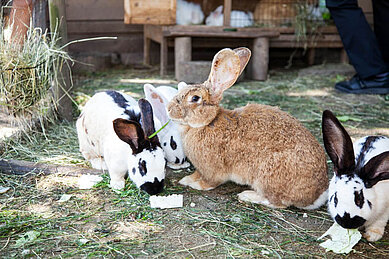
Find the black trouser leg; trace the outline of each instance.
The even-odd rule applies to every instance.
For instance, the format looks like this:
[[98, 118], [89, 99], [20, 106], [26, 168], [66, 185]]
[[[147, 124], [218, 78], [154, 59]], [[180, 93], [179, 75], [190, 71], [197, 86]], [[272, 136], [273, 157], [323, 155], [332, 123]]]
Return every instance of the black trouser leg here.
[[386, 64], [388, 71], [389, 69], [389, 0], [373, 0], [374, 24], [374, 31], [377, 39], [378, 45], [381, 51], [383, 59]]
[[[328, 8], [335, 23], [350, 61], [353, 66], [360, 77], [364, 79], [387, 71], [388, 68], [384, 61], [376, 36], [367, 22], [362, 10], [358, 6], [357, 0], [326, 0], [327, 8]], [[386, 24], [378, 25], [380, 31], [379, 36], [386, 30], [389, 25], [387, 22]], [[387, 3], [384, 4], [385, 0], [375, 0], [375, 9], [381, 5], [387, 5]], [[384, 17], [385, 15], [378, 15], [378, 19], [389, 19]], [[381, 43], [385, 45], [385, 42]], [[386, 48], [384, 46], [380, 48]]]

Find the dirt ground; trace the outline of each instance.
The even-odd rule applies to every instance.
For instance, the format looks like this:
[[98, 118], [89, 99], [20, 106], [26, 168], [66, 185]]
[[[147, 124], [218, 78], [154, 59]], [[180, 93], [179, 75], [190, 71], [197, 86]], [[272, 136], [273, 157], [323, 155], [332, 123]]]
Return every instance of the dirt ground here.
[[[260, 205], [244, 203], [238, 200], [237, 195], [248, 187], [227, 183], [211, 191], [198, 191], [178, 185], [179, 180], [193, 171], [193, 167], [182, 170], [167, 170], [166, 188], [162, 195], [182, 194], [184, 198], [184, 207], [164, 210], [150, 208], [149, 197], [128, 181], [125, 190], [116, 193], [108, 187], [109, 177], [103, 173], [103, 181], [90, 190], [79, 190], [77, 183], [78, 178], [64, 174], [43, 175], [36, 172], [23, 176], [0, 174], [0, 186], [11, 188], [0, 196], [0, 257], [67, 258], [112, 258], [291, 258], [389, 258], [389, 235], [387, 226], [384, 237], [379, 241], [371, 244], [363, 238], [349, 255], [340, 255], [324, 251], [317, 240], [333, 223], [325, 207], [312, 211], [306, 211], [294, 208], [282, 209], [271, 209]], [[320, 126], [322, 110], [329, 109], [342, 116], [342, 122], [354, 139], [370, 134], [381, 134], [389, 136], [389, 97], [371, 95], [357, 96], [338, 93], [332, 88], [335, 82], [347, 78], [352, 72], [347, 68], [341, 74], [337, 68], [331, 72], [322, 67], [315, 69], [321, 73], [309, 71], [271, 71], [269, 80], [265, 82], [242, 81], [224, 93], [223, 107], [234, 108], [253, 102], [278, 106], [300, 120], [315, 136], [322, 143]], [[0, 158], [89, 167], [79, 153], [74, 121], [59, 123], [48, 127], [46, 134], [35, 132], [26, 137], [16, 140], [3, 140], [4, 147]], [[151, 82], [155, 84], [176, 84], [171, 77], [160, 78], [157, 72], [122, 69], [86, 75], [77, 79], [77, 87], [74, 92], [74, 98], [80, 106], [95, 92], [104, 89], [124, 90], [136, 98], [143, 97], [142, 87], [144, 82]], [[59, 201], [63, 194], [71, 195], [70, 199], [63, 202]]]

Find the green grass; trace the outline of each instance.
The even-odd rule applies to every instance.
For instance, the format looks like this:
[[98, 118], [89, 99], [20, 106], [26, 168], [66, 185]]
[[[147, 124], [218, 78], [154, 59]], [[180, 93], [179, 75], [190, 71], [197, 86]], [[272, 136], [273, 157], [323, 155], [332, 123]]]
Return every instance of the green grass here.
[[[326, 253], [317, 240], [333, 223], [325, 208], [313, 211], [304, 211], [294, 208], [274, 210], [258, 205], [238, 202], [237, 194], [247, 188], [230, 182], [210, 191], [199, 191], [179, 186], [178, 181], [194, 169], [187, 170], [167, 171], [166, 188], [162, 194], [184, 194], [184, 208], [164, 210], [150, 208], [147, 194], [139, 190], [128, 181], [125, 190], [116, 193], [109, 188], [109, 178], [107, 174], [103, 175], [104, 180], [91, 190], [81, 190], [77, 188], [77, 178], [64, 175], [34, 175], [18, 176], [0, 175], [0, 186], [12, 187], [9, 191], [0, 195], [0, 258], [24, 257], [61, 258], [99, 257], [194, 258], [276, 257], [281, 258], [307, 257], [312, 258], [339, 258], [334, 253]], [[295, 71], [273, 71], [268, 82], [241, 82], [227, 91], [222, 106], [233, 108], [254, 102], [278, 106], [303, 122], [321, 142], [321, 112], [328, 108], [339, 116], [343, 116], [343, 123], [353, 138], [375, 133], [389, 135], [389, 100], [384, 96], [357, 96], [338, 93], [333, 90], [333, 83], [344, 78], [337, 76], [319, 76], [299, 77]], [[16, 159], [65, 165], [88, 166], [79, 152], [74, 121], [47, 126], [45, 133], [37, 132], [22, 135], [21, 139], [5, 141], [1, 158]], [[73, 97], [80, 103], [84, 103], [93, 93], [106, 89], [113, 89], [126, 91], [136, 98], [143, 97], [143, 83], [135, 83], [139, 81], [171, 80], [171, 77], [160, 78], [156, 71], [117, 70], [88, 74], [75, 79], [77, 87]], [[389, 237], [387, 233], [382, 240], [371, 245], [364, 238], [356, 247], [350, 258], [384, 258], [389, 256]], [[63, 203], [58, 202], [62, 194], [72, 194], [71, 200]], [[79, 112], [75, 109], [75, 119]]]

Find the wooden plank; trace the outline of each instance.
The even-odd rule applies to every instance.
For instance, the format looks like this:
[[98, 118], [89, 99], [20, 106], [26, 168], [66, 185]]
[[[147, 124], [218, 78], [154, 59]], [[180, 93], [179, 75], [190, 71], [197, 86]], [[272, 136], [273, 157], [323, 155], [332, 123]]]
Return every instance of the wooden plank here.
[[252, 79], [257, 80], [263, 81], [267, 79], [268, 70], [269, 54], [269, 38], [258, 38], [254, 39], [253, 43], [252, 52], [251, 65], [250, 63], [251, 69], [251, 75]]
[[175, 40], [175, 45], [174, 49], [175, 53], [175, 77], [178, 81], [182, 80], [179, 78], [183, 78], [185, 76], [182, 76], [182, 72], [188, 72], [186, 71], [182, 71], [180, 68], [181, 63], [191, 61], [192, 57], [192, 46], [191, 37], [176, 37]]
[[92, 175], [98, 175], [102, 174], [102, 171], [94, 169], [71, 166], [55, 165], [51, 164], [37, 163], [27, 161], [17, 160], [8, 160], [0, 159], [0, 172], [4, 174], [13, 175], [24, 175], [32, 173], [37, 174], [42, 173], [46, 175], [53, 174], [61, 174], [69, 176], [77, 176], [89, 174]]
[[47, 20], [48, 16], [47, 11], [47, 0], [36, 0], [33, 7], [32, 19], [33, 23], [33, 27], [38, 27], [42, 29], [42, 31], [45, 31], [48, 27]]
[[[117, 40], [104, 40], [90, 41], [81, 43], [73, 44], [69, 46], [69, 52], [91, 52], [114, 53], [112, 52], [121, 53], [129, 52], [136, 53], [142, 53], [143, 49], [143, 34], [133, 34], [131, 35], [124, 36], [119, 36]], [[69, 35], [69, 41], [79, 39], [90, 37], [97, 37], [102, 35], [95, 34], [97, 35]], [[143, 62], [139, 59], [139, 63]]]
[[162, 29], [163, 35], [166, 37], [181, 36], [204, 37], [220, 37], [243, 38], [247, 38], [270, 37], [276, 37], [280, 34], [278, 32], [271, 29], [265, 28], [234, 28], [219, 26], [213, 26], [193, 25], [189, 26], [179, 25], [174, 26], [163, 26]]
[[232, 0], [224, 0], [223, 17], [223, 25], [226, 26], [231, 26], [231, 18], [232, 4]]
[[144, 26], [144, 33], [146, 38], [149, 38], [156, 42], [161, 43], [162, 41], [163, 36], [162, 33], [162, 26], [153, 25], [149, 25], [147, 24], [145, 25]]
[[123, 0], [108, 0], [110, 1], [102, 0], [81, 0], [83, 1], [75, 0], [66, 0], [66, 12], [68, 21], [85, 20], [114, 20], [123, 19], [124, 15]]
[[331, 35], [332, 34], [322, 35], [315, 39], [309, 39], [305, 42], [301, 41], [297, 41], [297, 37], [295, 35], [285, 34], [281, 34], [280, 37], [276, 38], [270, 39], [270, 47], [277, 48], [306, 47], [315, 48], [323, 48], [327, 47], [330, 48], [341, 48], [344, 46], [343, 45], [339, 36], [339, 35], [335, 34]]
[[[54, 98], [56, 103], [56, 107], [58, 114], [60, 118], [69, 121], [73, 121], [72, 110], [72, 102], [70, 98], [70, 93], [72, 86], [70, 78], [70, 68], [65, 65], [59, 68], [59, 71], [56, 71], [58, 79], [58, 81], [54, 82], [53, 91]], [[65, 0], [48, 0], [49, 7], [49, 11], [50, 25], [51, 32], [56, 32], [59, 37], [57, 43], [56, 41], [57, 46], [63, 46], [68, 43], [67, 32], [66, 14], [65, 7]]]
[[[332, 25], [327, 25], [329, 26], [323, 26], [316, 28], [314, 32], [307, 31], [309, 32], [307, 33], [320, 34], [337, 34], [338, 32], [336, 26]], [[280, 33], [281, 34], [295, 34], [295, 28], [291, 27], [273, 27], [275, 28], [271, 28], [271, 29]]]
[[160, 44], [160, 65], [161, 63], [160, 72], [161, 76], [163, 76], [167, 74], [168, 56], [168, 51], [167, 38], [163, 38]]
[[122, 20], [118, 20], [116, 21], [68, 21], [68, 34], [72, 34], [74, 35], [81, 34], [85, 35], [90, 34], [104, 34], [111, 35], [115, 34], [142, 33], [143, 31], [143, 25], [136, 25], [124, 24]]
[[176, 0], [124, 0], [124, 22], [127, 24], [176, 24]]

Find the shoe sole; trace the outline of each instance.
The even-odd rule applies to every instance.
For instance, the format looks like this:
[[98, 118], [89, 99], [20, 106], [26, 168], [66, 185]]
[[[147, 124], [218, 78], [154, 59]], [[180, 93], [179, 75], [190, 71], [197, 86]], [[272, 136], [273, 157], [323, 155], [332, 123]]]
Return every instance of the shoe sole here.
[[356, 90], [352, 90], [342, 87], [338, 85], [335, 85], [335, 89], [337, 89], [337, 90], [345, 93], [360, 94], [389, 94], [389, 88], [364, 88]]

